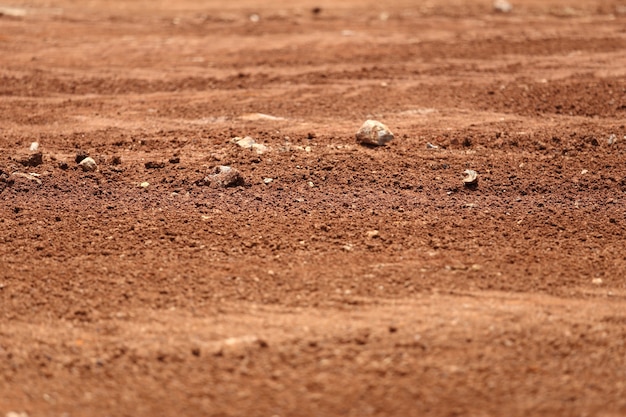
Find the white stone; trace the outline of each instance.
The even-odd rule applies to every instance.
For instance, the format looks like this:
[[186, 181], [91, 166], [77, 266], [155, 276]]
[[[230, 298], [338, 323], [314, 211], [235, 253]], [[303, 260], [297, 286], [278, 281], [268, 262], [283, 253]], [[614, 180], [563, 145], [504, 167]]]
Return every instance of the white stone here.
[[79, 164], [83, 170], [83, 171], [88, 172], [93, 172], [97, 170], [97, 165], [95, 161], [95, 160], [90, 157], [87, 157], [82, 160]]
[[366, 232], [367, 237], [371, 239], [379, 237], [379, 231], [377, 230], [371, 230]]
[[23, 17], [27, 15], [27, 10], [22, 8], [4, 6], [0, 6], [0, 16], [3, 15], [14, 17]]
[[465, 176], [463, 180], [464, 185], [468, 187], [475, 187], [478, 183], [478, 179], [477, 172], [473, 170], [467, 170], [463, 171]]
[[366, 120], [356, 134], [356, 138], [359, 143], [377, 146], [383, 146], [394, 138], [393, 134], [386, 125], [374, 120]]
[[263, 154], [267, 152], [268, 151], [268, 147], [262, 144], [257, 143], [253, 143], [255, 144], [252, 144], [252, 148], [258, 155]]
[[259, 120], [276, 121], [285, 120], [283, 117], [275, 116], [267, 114], [259, 113], [249, 113], [241, 116], [239, 117], [243, 120], [250, 121], [261, 121]]
[[256, 142], [252, 137], [248, 136], [242, 138], [240, 137], [236, 137], [231, 140], [232, 142], [245, 149], [251, 149]]
[[10, 411], [6, 413], [5, 417], [28, 417], [29, 415], [25, 412], [20, 412]]
[[14, 172], [12, 175], [13, 179], [18, 178], [23, 178], [27, 180], [35, 182], [41, 186], [42, 182], [39, 178], [36, 178], [40, 175], [31, 173]]
[[230, 187], [242, 185], [244, 184], [244, 179], [238, 170], [228, 166], [218, 166], [213, 169], [213, 172], [202, 180], [198, 181], [197, 184], [201, 185], [217, 187]]
[[498, 12], [503, 13], [509, 13], [512, 11], [513, 7], [507, 0], [495, 0], [493, 3], [493, 9]]
[[39, 143], [37, 142], [32, 142], [29, 149], [30, 149], [31, 152], [35, 152], [37, 151], [39, 147]]

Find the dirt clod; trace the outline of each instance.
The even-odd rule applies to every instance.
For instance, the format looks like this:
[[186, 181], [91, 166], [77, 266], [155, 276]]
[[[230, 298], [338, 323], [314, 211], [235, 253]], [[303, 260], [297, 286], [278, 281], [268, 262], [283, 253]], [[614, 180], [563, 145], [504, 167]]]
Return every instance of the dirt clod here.
[[40, 152], [36, 152], [23, 157], [19, 160], [20, 164], [27, 167], [36, 167], [42, 164], [43, 164], [43, 154]]
[[89, 155], [87, 152], [81, 150], [76, 153], [75, 160], [76, 163], [79, 164], [86, 158], [90, 156]]
[[149, 161], [144, 164], [144, 165], [146, 169], [161, 169], [165, 167], [165, 162], [161, 162]]

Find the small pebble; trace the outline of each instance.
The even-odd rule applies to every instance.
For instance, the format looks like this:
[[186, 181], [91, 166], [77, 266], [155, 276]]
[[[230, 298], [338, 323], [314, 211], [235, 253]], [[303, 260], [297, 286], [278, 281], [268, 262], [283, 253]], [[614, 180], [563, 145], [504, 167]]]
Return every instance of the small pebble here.
[[218, 166], [214, 168], [213, 173], [207, 176], [202, 180], [196, 182], [196, 185], [207, 186], [223, 187], [221, 188], [239, 186], [244, 184], [244, 180], [239, 171], [229, 166]]
[[140, 187], [145, 189], [145, 188], [149, 187], [150, 183], [149, 185], [149, 182], [142, 182], [141, 184], [140, 182]]
[[268, 147], [262, 144], [256, 143], [255, 142], [252, 146], [252, 148], [256, 153], [260, 155], [265, 153], [268, 151]]
[[464, 171], [465, 177], [463, 180], [464, 186], [468, 188], [474, 188], [477, 186], [478, 182], [477, 172], [473, 170], [466, 170]]
[[249, 136], [247, 136], [242, 138], [238, 137], [231, 139], [231, 142], [236, 144], [241, 147], [245, 149], [250, 149], [254, 150], [258, 154], [263, 154], [269, 150], [267, 146], [262, 144], [256, 143], [255, 139]]
[[78, 151], [75, 157], [75, 162], [78, 164], [80, 164], [80, 162], [89, 156], [85, 151], [79, 150], [81, 151]]
[[439, 147], [439, 146], [432, 144], [429, 142], [426, 144], [426, 148], [429, 149], [438, 149]]
[[246, 136], [242, 138], [240, 137], [235, 137], [230, 141], [245, 149], [251, 149], [252, 147], [256, 142], [253, 138], [249, 136]]
[[368, 145], [381, 146], [394, 139], [394, 136], [387, 126], [375, 120], [366, 120], [356, 134], [357, 142]]
[[35, 152], [37, 151], [39, 147], [39, 143], [37, 142], [32, 142], [29, 149], [30, 149], [31, 152]]
[[617, 138], [616, 135], [612, 134], [611, 134], [607, 140], [608, 145], [613, 145], [615, 142]]
[[159, 162], [149, 161], [145, 163], [145, 168], [148, 169], [161, 169], [165, 167], [165, 163], [163, 162]]
[[79, 164], [83, 170], [83, 171], [88, 172], [93, 172], [97, 170], [97, 165], [95, 161], [95, 160], [90, 157], [85, 157], [87, 158], [82, 159], [80, 163]]
[[506, 0], [495, 0], [493, 3], [493, 7], [494, 11], [502, 13], [509, 13], [512, 11], [513, 7], [511, 3], [510, 3]]
[[380, 235], [378, 230], [369, 230], [371, 231], [367, 231], [366, 236], [371, 239], [379, 237]]
[[28, 413], [24, 412], [20, 412], [10, 411], [5, 414], [5, 417], [29, 417]]
[[268, 184], [274, 181], [274, 179], [272, 178], [264, 178], [263, 181], [265, 184]]
[[20, 184], [25, 185], [30, 182], [34, 182], [41, 186], [42, 182], [37, 175], [26, 173], [18, 172], [14, 172], [9, 178], [8, 182], [13, 183], [13, 187], [19, 188]]
[[592, 284], [597, 285], [601, 285], [603, 284], [603, 280], [600, 278], [595, 278], [592, 280]]
[[33, 167], [40, 166], [43, 162], [43, 154], [40, 152], [36, 152], [20, 160], [19, 163], [24, 166]]

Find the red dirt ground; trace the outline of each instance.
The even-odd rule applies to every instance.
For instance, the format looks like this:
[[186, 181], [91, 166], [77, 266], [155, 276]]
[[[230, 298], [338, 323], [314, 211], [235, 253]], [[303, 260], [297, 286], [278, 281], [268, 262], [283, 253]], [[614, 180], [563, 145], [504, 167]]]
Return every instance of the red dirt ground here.
[[[495, 13], [489, 1], [233, 1], [111, 1], [33, 0], [0, 7], [0, 416], [452, 416], [626, 416], [626, 4], [619, 1], [523, 2], [507, 14]], [[353, 134], [370, 117], [388, 125], [397, 137], [384, 148], [358, 146]], [[218, 164], [239, 169], [246, 184], [225, 189], [198, 184]], [[270, 149], [261, 155], [231, 143], [232, 137], [249, 135]], [[74, 158], [83, 151], [98, 162], [98, 172], [82, 172]], [[23, 166], [35, 140], [44, 157], [41, 165]], [[478, 189], [463, 188], [465, 169], [478, 171]]]

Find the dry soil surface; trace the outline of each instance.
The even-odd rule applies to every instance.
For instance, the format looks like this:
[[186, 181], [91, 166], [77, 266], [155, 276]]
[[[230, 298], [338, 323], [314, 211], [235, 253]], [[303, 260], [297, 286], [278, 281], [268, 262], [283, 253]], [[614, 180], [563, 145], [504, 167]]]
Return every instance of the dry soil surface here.
[[[454, 416], [626, 416], [626, 4], [622, 1], [527, 1], [499, 14], [488, 1], [232, 1], [114, 1], [33, 0], [9, 2], [0, 7], [0, 416]], [[396, 138], [384, 147], [357, 145], [355, 132], [367, 118], [387, 123]], [[208, 176], [221, 164], [239, 171], [243, 180], [225, 188]], [[267, 148], [244, 149], [230, 139], [248, 136]], [[76, 161], [88, 154], [99, 165], [96, 172], [84, 172]], [[466, 168], [478, 172], [478, 187], [468, 188], [461, 182]]]

